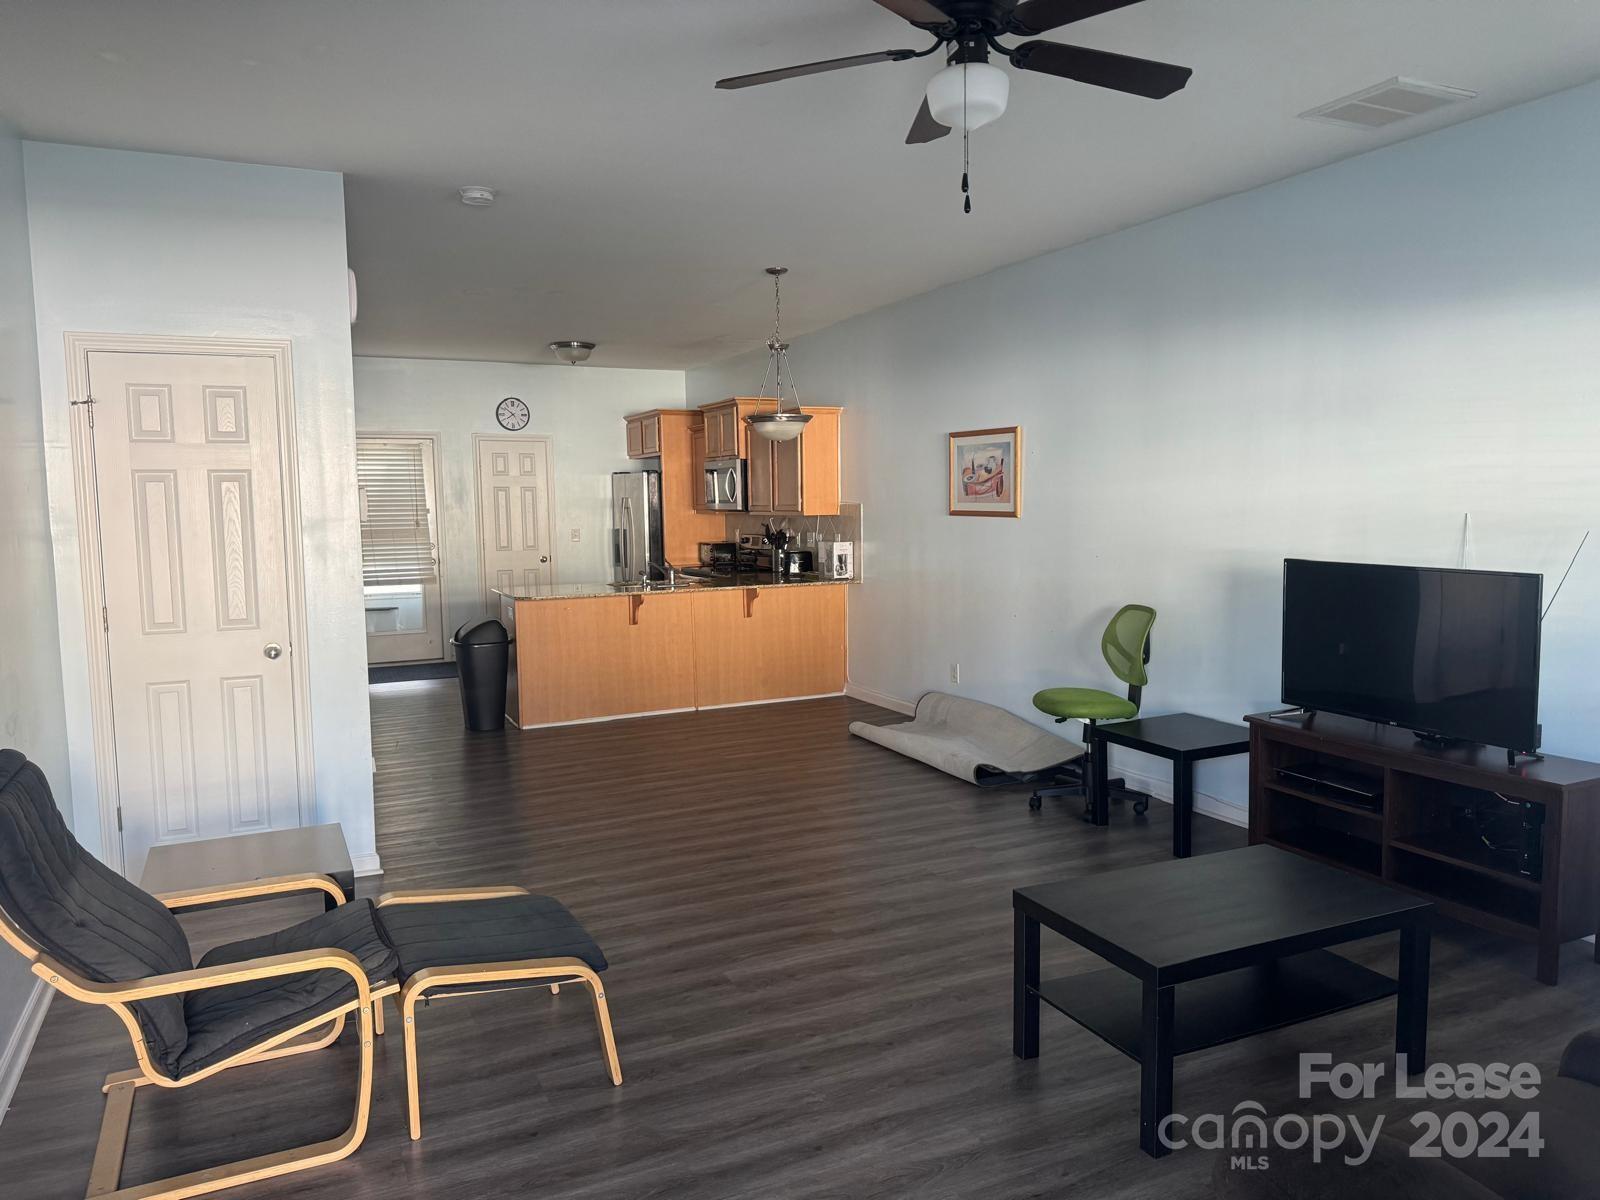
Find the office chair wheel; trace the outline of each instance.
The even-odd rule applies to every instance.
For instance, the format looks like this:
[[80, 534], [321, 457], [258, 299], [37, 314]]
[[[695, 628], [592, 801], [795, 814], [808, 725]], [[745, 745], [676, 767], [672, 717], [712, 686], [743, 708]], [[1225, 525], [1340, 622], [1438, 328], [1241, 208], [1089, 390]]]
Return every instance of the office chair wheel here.
[[1132, 808], [1135, 815], [1143, 815], [1147, 812], [1149, 805], [1149, 797], [1141, 797], [1134, 800]]
[[1038, 811], [1042, 809], [1042, 798], [1038, 793], [1034, 793], [1029, 799], [1028, 806], [1031, 811]]

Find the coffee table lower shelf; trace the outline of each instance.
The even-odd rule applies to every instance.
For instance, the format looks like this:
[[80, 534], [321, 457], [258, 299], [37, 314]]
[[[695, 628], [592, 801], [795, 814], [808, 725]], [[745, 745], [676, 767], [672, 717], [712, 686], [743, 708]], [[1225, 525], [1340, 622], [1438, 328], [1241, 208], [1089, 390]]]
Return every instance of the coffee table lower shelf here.
[[[1397, 981], [1327, 950], [1316, 950], [1180, 984], [1175, 989], [1173, 1020], [1173, 1054], [1182, 1055], [1367, 1004], [1398, 993]], [[1043, 982], [1035, 990], [1040, 999], [1136, 1061], [1141, 1059], [1142, 986], [1139, 980], [1117, 967]]]

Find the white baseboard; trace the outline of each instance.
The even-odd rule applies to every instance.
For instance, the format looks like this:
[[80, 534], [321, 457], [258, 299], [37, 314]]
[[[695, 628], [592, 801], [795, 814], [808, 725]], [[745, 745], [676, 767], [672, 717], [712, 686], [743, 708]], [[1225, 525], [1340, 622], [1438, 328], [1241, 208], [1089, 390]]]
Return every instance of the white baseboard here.
[[34, 988], [25, 1004], [15, 1027], [0, 1056], [0, 1122], [4, 1119], [36, 1038], [55, 991], [42, 980], [36, 980]]
[[693, 706], [656, 710], [651, 710], [604, 715], [595, 717], [553, 722], [513, 726], [518, 729], [527, 731], [630, 720], [638, 718], [677, 714], [697, 711]]
[[915, 711], [915, 702], [909, 702], [856, 684], [848, 681], [844, 690], [844, 695], [907, 715], [913, 715]]
[[[1194, 797], [1194, 811], [1239, 827], [1248, 827], [1248, 809], [1230, 801], [1196, 791]], [[1136, 790], [1150, 794], [1154, 798], [1168, 804], [1172, 803], [1171, 777], [1154, 776], [1131, 770], [1116, 764], [1114, 755], [1109, 769], [1112, 776], [1121, 776]]]
[[833, 699], [845, 694], [841, 692], [831, 692], [805, 695], [770, 698], [751, 701], [699, 706], [693, 711], [709, 711], [790, 703], [812, 700]]
[[378, 855], [374, 852], [370, 854], [352, 855], [352, 863], [356, 877], [369, 877], [383, 874]]

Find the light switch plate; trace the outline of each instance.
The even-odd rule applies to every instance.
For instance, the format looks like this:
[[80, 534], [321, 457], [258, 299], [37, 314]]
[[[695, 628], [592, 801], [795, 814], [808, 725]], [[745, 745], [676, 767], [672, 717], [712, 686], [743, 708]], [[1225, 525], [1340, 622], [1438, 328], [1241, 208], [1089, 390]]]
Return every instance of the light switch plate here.
[[581, 528], [575, 527], [570, 530], [570, 542], [577, 543], [581, 541]]

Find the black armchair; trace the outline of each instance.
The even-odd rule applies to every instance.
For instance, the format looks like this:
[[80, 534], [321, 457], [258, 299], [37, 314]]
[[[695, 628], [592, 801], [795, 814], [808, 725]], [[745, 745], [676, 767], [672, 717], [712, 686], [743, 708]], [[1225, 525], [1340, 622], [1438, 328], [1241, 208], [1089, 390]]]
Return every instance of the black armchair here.
[[[404, 1017], [411, 1136], [421, 1136], [415, 1005], [428, 996], [469, 994], [498, 987], [580, 984], [591, 994], [610, 1080], [622, 1080], [599, 971], [608, 965], [598, 946], [560, 903], [513, 886], [385, 896], [377, 906], [365, 898], [345, 903], [289, 928], [214, 948], [194, 963], [188, 940], [168, 905], [121, 878], [82, 849], [59, 816], [42, 772], [15, 750], [0, 750], [0, 939], [28, 959], [33, 973], [73, 1000], [110, 1008], [130, 1035], [137, 1066], [106, 1076], [106, 1103], [87, 1195], [115, 1200], [176, 1200], [342, 1160], [359, 1148], [367, 1129], [373, 1086], [373, 1049], [384, 996], [396, 995]], [[352, 1122], [339, 1137], [145, 1184], [120, 1187], [121, 1166], [138, 1087], [185, 1088], [227, 1069], [322, 1049], [336, 1042], [351, 1015], [358, 1023], [359, 1069]], [[260, 884], [244, 884], [236, 896], [262, 895]], [[196, 899], [179, 893], [168, 902], [179, 907]], [[224, 889], [207, 891], [207, 900], [230, 898]]]

